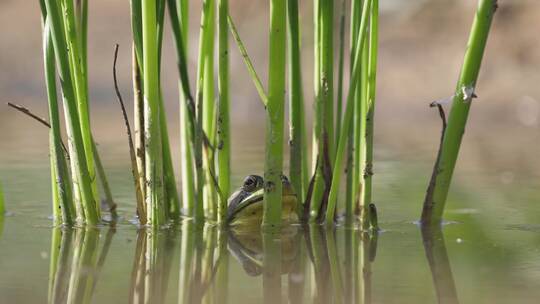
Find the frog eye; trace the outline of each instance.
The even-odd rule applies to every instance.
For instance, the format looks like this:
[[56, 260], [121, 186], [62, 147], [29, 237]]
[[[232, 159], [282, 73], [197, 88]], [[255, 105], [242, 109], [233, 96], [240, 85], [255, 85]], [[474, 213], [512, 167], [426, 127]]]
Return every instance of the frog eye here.
[[252, 176], [248, 176], [244, 181], [243, 186], [246, 191], [249, 191], [255, 188], [257, 183], [256, 179]]
[[255, 175], [250, 175], [244, 180], [243, 187], [245, 191], [251, 192], [258, 188], [262, 186], [262, 178], [259, 177]]

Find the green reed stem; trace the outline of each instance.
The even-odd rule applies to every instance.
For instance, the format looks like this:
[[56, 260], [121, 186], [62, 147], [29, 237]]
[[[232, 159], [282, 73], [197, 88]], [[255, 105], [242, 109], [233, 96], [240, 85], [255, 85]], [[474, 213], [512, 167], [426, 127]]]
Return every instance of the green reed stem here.
[[[215, 121], [216, 109], [214, 85], [215, 83], [214, 77], [215, 21], [215, 0], [208, 0], [208, 14], [207, 25], [202, 38], [205, 39], [203, 72], [202, 107], [202, 111], [203, 137], [206, 136], [208, 141], [212, 144], [215, 142]], [[204, 190], [205, 204], [205, 211], [206, 217], [212, 220], [216, 220], [217, 210], [217, 202], [216, 189], [213, 181], [214, 163], [210, 160], [214, 159], [214, 151], [206, 147], [203, 151], [203, 168], [205, 175], [205, 186]], [[203, 140], [203, 146], [208, 146], [207, 140]]]
[[[305, 131], [305, 121], [301, 66], [301, 41], [299, 23], [298, 0], [288, 0], [287, 20], [288, 38], [288, 52], [289, 68], [288, 75], [290, 92], [289, 97], [289, 118], [290, 138], [289, 142], [290, 148], [290, 162], [289, 177], [298, 197], [298, 201], [302, 203], [304, 202], [307, 189], [308, 169], [307, 165], [307, 143]], [[300, 216], [302, 211], [300, 207], [297, 211]]]
[[321, 65], [320, 61], [321, 53], [321, 37], [320, 32], [321, 30], [319, 14], [320, 8], [320, 1], [318, 0], [313, 3], [314, 9], [314, 77], [315, 91], [313, 127], [313, 147], [312, 152], [313, 172], [314, 178], [312, 191], [309, 204], [309, 222], [315, 222], [319, 217], [320, 206], [322, 202], [324, 189], [322, 168], [324, 159], [322, 158], [324, 153], [324, 143], [321, 137], [322, 131], [324, 127], [324, 109], [322, 100], [320, 95], [320, 87], [319, 83], [321, 74], [320, 69]]
[[168, 214], [169, 218], [175, 220], [180, 217], [180, 202], [177, 189], [173, 163], [168, 132], [166, 112], [161, 92], [160, 93], [160, 129], [162, 140], [163, 166], [164, 177], [163, 175], [164, 184], [166, 214]]
[[[163, 171], [165, 216], [170, 219], [178, 219], [180, 215], [180, 202], [177, 189], [173, 163], [172, 158], [170, 145], [166, 111], [161, 88], [159, 90], [159, 118], [161, 138], [162, 142], [163, 164]], [[160, 79], [158, 83], [161, 83], [161, 53], [163, 41], [165, 6], [165, 0], [157, 0], [157, 32], [158, 54], [158, 71]]]
[[182, 168], [181, 170], [182, 184], [183, 214], [189, 217], [194, 216], [195, 187], [196, 173], [194, 173], [195, 167], [193, 156], [193, 147], [191, 139], [194, 137], [190, 131], [190, 124], [188, 123], [189, 115], [185, 100], [185, 96], [181, 90], [180, 105], [180, 115], [181, 125], [180, 129], [181, 159]]
[[[366, 133], [368, 105], [368, 64], [369, 54], [368, 50], [369, 46], [367, 40], [365, 46], [362, 50], [360, 69], [360, 86], [357, 90], [357, 95], [356, 99], [357, 107], [356, 116], [354, 119], [357, 127], [355, 137], [355, 152], [357, 157], [356, 160], [354, 170], [356, 170], [353, 176], [353, 187], [356, 187], [355, 192], [356, 196], [353, 197], [353, 201], [347, 203], [353, 204], [354, 213], [359, 215], [364, 228], [368, 223], [366, 215], [367, 215], [365, 201], [365, 183], [366, 161]], [[369, 31], [366, 31], [366, 35], [368, 35]]]
[[50, 163], [51, 189], [52, 199], [53, 223], [56, 224], [61, 221], [62, 217], [62, 212], [60, 204], [59, 190], [56, 183], [57, 177], [55, 166], [56, 167], [52, 156], [53, 154], [52, 146], [55, 144], [51, 141], [51, 137], [49, 135], [49, 154], [51, 155], [49, 158]]
[[58, 106], [56, 82], [56, 75], [54, 53], [54, 48], [50, 28], [50, 22], [48, 18], [45, 23], [43, 41], [45, 79], [47, 90], [47, 95], [49, 111], [50, 131], [51, 167], [53, 182], [53, 191], [56, 195], [53, 201], [53, 212], [55, 216], [55, 222], [67, 225], [73, 224], [75, 214], [73, 208], [73, 202], [71, 194], [71, 188], [66, 159], [62, 147], [60, 125], [60, 118]]
[[227, 204], [226, 200], [229, 196], [230, 190], [230, 180], [231, 172], [230, 164], [231, 144], [230, 121], [229, 78], [230, 74], [229, 69], [229, 48], [228, 21], [229, 9], [228, 0], [218, 0], [218, 69], [219, 73], [218, 84], [219, 95], [217, 129], [217, 153], [218, 179], [220, 191], [225, 199], [220, 198], [218, 206], [218, 222], [222, 223], [226, 220]]
[[[92, 191], [97, 204], [96, 209], [99, 217], [100, 211], [98, 199], [99, 198], [98, 191], [96, 174], [94, 166], [94, 160], [93, 143], [90, 125], [90, 121], [88, 99], [87, 77], [86, 64], [83, 60], [85, 59], [81, 50], [85, 34], [82, 38], [78, 33], [86, 33], [87, 29], [85, 28], [86, 24], [83, 20], [76, 20], [76, 16], [73, 5], [73, 1], [69, 0], [62, 0], [62, 4], [65, 32], [68, 49], [68, 53], [70, 61], [70, 67], [73, 83], [75, 96], [77, 100], [77, 108], [79, 115], [81, 131], [88, 170], [91, 180]], [[82, 18], [86, 13], [76, 14]]]
[[203, 149], [204, 125], [203, 121], [205, 115], [204, 108], [206, 97], [205, 91], [214, 89], [205, 84], [206, 74], [205, 64], [207, 63], [207, 59], [211, 54], [208, 52], [210, 40], [213, 40], [213, 28], [211, 19], [213, 15], [212, 12], [213, 0], [205, 0], [203, 3], [203, 9], [201, 17], [201, 28], [199, 40], [199, 48], [197, 74], [197, 84], [196, 101], [195, 105], [196, 109], [196, 113], [195, 142], [194, 152], [197, 176], [197, 200], [195, 208], [195, 221], [202, 222], [205, 212], [204, 204], [205, 200], [204, 193], [205, 186], [207, 186], [208, 178], [204, 178], [208, 176], [203, 164]]
[[140, 191], [140, 195], [142, 195], [142, 202], [137, 201], [137, 214], [139, 222], [142, 226], [148, 224], [148, 212], [146, 204], [146, 164], [144, 151], [145, 151], [145, 129], [144, 107], [145, 107], [143, 89], [143, 81], [142, 77], [143, 71], [143, 48], [142, 19], [142, 7], [141, 0], [130, 0], [131, 12], [131, 21], [133, 41], [132, 54], [132, 76], [134, 103], [134, 137], [135, 151], [138, 175], [139, 179], [138, 184], [141, 186]]
[[183, 214], [192, 218], [195, 214], [195, 202], [196, 198], [195, 183], [198, 178], [194, 156], [196, 152], [195, 130], [196, 126], [196, 116], [189, 85], [189, 79], [187, 71], [187, 54], [186, 50], [188, 41], [189, 9], [189, 1], [183, 0], [168, 0], [169, 13], [175, 46], [177, 54], [177, 63], [179, 75], [180, 99], [180, 130], [181, 162], [182, 166], [181, 171], [182, 182]]
[[243, 42], [231, 17], [228, 15], [228, 22], [230, 30], [240, 52], [250, 75], [263, 105], [266, 107], [268, 101], [268, 97], [266, 93], [263, 85], [253, 65], [246, 48]]
[[343, 97], [343, 87], [344, 69], [345, 47], [345, 34], [346, 12], [346, 0], [342, 0], [340, 15], [339, 30], [339, 44], [338, 75], [337, 92], [337, 96], [336, 103], [337, 101], [336, 110], [336, 127], [335, 138], [339, 137], [341, 126], [342, 111]]
[[319, 218], [321, 205], [327, 198], [325, 197], [330, 184], [332, 172], [331, 163], [333, 161], [334, 149], [333, 145], [334, 131], [333, 73], [333, 0], [318, 0], [314, 3], [315, 9], [315, 70], [315, 108], [314, 131], [314, 144], [316, 148], [314, 156], [316, 166], [315, 171], [315, 177], [310, 206], [310, 215], [309, 220], [313, 222]]
[[333, 162], [335, 149], [334, 144], [334, 59], [334, 51], [333, 43], [334, 37], [333, 33], [334, 25], [334, 0], [319, 0], [321, 4], [321, 10], [319, 11], [321, 20], [321, 68], [321, 78], [319, 79], [320, 91], [324, 100], [324, 119], [325, 127], [323, 130], [323, 139], [328, 151], [329, 157]]
[[471, 31], [460, 76], [458, 82], [444, 134], [430, 184], [425, 199], [421, 218], [421, 222], [425, 225], [440, 225], [449, 190], [467, 120], [485, 49], [494, 14], [497, 8], [497, 0], [479, 0], [478, 7]]
[[75, 19], [76, 23], [77, 37], [79, 37], [80, 49], [80, 53], [82, 69], [85, 78], [84, 85], [85, 92], [87, 92], [88, 97], [88, 68], [87, 51], [88, 23], [88, 0], [75, 0]]
[[[352, 222], [358, 213], [361, 217], [362, 226], [367, 229], [369, 225], [368, 217], [368, 209], [366, 208], [365, 199], [366, 189], [365, 180], [367, 176], [366, 164], [367, 154], [367, 126], [369, 103], [369, 94], [368, 90], [369, 86], [369, 59], [371, 46], [367, 40], [366, 46], [362, 49], [360, 71], [360, 86], [355, 93], [355, 109], [353, 131], [353, 149], [354, 153], [353, 158], [351, 186], [352, 186], [351, 195], [351, 200], [346, 202], [346, 222]], [[366, 34], [371, 36], [371, 27]]]
[[[75, 221], [80, 224], [85, 222], [85, 217], [83, 204], [79, 184], [80, 184], [78, 174], [76, 159], [70, 156], [75, 154], [73, 135], [73, 130], [71, 124], [67, 123], [66, 126], [66, 131], [68, 139], [68, 149], [67, 154], [69, 161], [69, 165], [71, 169], [69, 173], [71, 177], [72, 189], [73, 190], [72, 194], [75, 207]], [[40, 0], [40, 2], [42, 13], [43, 24], [45, 24], [45, 20], [47, 16], [47, 10], [46, 5], [44, 0]], [[69, 119], [69, 114], [65, 110], [64, 115], [66, 121], [70, 120]], [[53, 207], [57, 208], [56, 207], [57, 203], [53, 201]], [[65, 96], [62, 96], [64, 103], [65, 105]]]
[[368, 110], [366, 120], [366, 160], [364, 201], [366, 206], [372, 203], [372, 187], [373, 165], [374, 137], [374, 117], [376, 102], [376, 86], [378, 51], [378, 38], [379, 0], [373, 0], [370, 16], [369, 36], [368, 83]]
[[[352, 126], [352, 163], [350, 168], [351, 174], [351, 197], [349, 201], [345, 202], [345, 219], [350, 222], [354, 218], [356, 214], [359, 201], [359, 197], [361, 194], [361, 162], [362, 150], [365, 146], [361, 143], [362, 139], [362, 127], [363, 123], [362, 100], [363, 102], [362, 93], [363, 81], [362, 79], [363, 69], [362, 69], [359, 76], [360, 82], [356, 91], [355, 91], [353, 100], [354, 104], [354, 110]], [[361, 67], [365, 67], [362, 63], [365, 63], [365, 56], [366, 52], [362, 51], [362, 60]]]
[[271, 0], [270, 5], [270, 24], [269, 47], [269, 69], [268, 102], [266, 110], [266, 140], [264, 181], [265, 179], [263, 227], [274, 228], [280, 226], [282, 213], [282, 184], [281, 177], [283, 173], [283, 150], [284, 128], [284, 101], [286, 66], [286, 0]]
[[338, 143], [338, 147], [334, 164], [334, 172], [337, 172], [332, 177], [332, 181], [328, 201], [328, 206], [326, 212], [326, 224], [333, 224], [336, 208], [336, 199], [340, 186], [341, 174], [337, 174], [343, 170], [344, 154], [353, 114], [354, 100], [354, 93], [356, 89], [359, 76], [361, 55], [365, 44], [366, 33], [368, 14], [371, 2], [371, 0], [366, 0], [363, 4], [359, 30], [355, 44], [356, 44], [350, 85], [347, 97], [347, 102], [340, 135]]
[[[142, 9], [141, 0], [130, 0], [131, 14], [131, 22], [133, 39], [136, 57], [138, 64], [142, 65], [143, 60], [142, 55], [143, 51], [142, 47], [143, 45], [142, 36], [143, 38], [142, 29]], [[140, 72], [142, 75], [142, 66]]]
[[190, 121], [195, 121], [195, 105], [191, 104], [193, 101], [193, 97], [191, 94], [189, 77], [187, 69], [187, 47], [189, 30], [188, 32], [189, 3], [185, 0], [168, 0], [169, 12], [175, 47], [177, 54], [177, 64], [180, 81], [181, 91], [185, 96], [188, 110], [194, 112], [188, 117], [191, 117]]
[[146, 201], [148, 216], [148, 222], [154, 226], [159, 226], [165, 223], [165, 208], [164, 201], [162, 143], [160, 125], [160, 99], [158, 57], [157, 24], [156, 1], [148, 0], [142, 0], [142, 4], [143, 66], [143, 90], [145, 106], [144, 110], [145, 134], [145, 149]]
[[[345, 216], [346, 220], [350, 220], [354, 218], [354, 212], [353, 208], [354, 206], [351, 202], [356, 195], [357, 186], [353, 186], [353, 179], [355, 179], [355, 167], [357, 163], [354, 143], [356, 127], [356, 121], [353, 121], [353, 125], [350, 131], [350, 135], [348, 137], [346, 175], [346, 188], [345, 211]], [[350, 60], [349, 65], [349, 75], [353, 74], [352, 73], [354, 61], [354, 55], [356, 51], [356, 39], [360, 25], [362, 9], [361, 1], [357, 0], [351, 0], [351, 7], [349, 39], [350, 43], [349, 56]], [[355, 101], [353, 110], [356, 116], [357, 104]]]
[[100, 221], [97, 209], [97, 204], [93, 195], [91, 177], [89, 173], [86, 159], [82, 132], [80, 128], [81, 124], [77, 107], [77, 101], [74, 90], [72, 76], [70, 70], [69, 57], [65, 36], [63, 21], [57, 1], [45, 0], [48, 17], [50, 20], [52, 36], [58, 69], [58, 73], [61, 81], [67, 117], [67, 121], [72, 133], [72, 144], [71, 146], [73, 153], [71, 157], [77, 177], [86, 222], [91, 225], [95, 225]]

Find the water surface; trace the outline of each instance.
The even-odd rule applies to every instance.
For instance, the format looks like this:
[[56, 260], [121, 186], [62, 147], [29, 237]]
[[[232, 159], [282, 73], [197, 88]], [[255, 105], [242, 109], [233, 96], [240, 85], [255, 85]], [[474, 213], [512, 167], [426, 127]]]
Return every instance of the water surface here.
[[[537, 197], [539, 192], [529, 178], [494, 174], [479, 166], [462, 168], [451, 191], [446, 215], [447, 223], [441, 230], [423, 234], [414, 222], [418, 218], [430, 168], [429, 164], [406, 161], [404, 156], [379, 151], [375, 189], [382, 231], [376, 234], [343, 227], [328, 231], [317, 227], [291, 227], [279, 235], [226, 231], [210, 226], [199, 228], [186, 221], [171, 229], [155, 231], [141, 230], [130, 223], [135, 207], [128, 164], [122, 154], [105, 154], [108, 171], [122, 219], [115, 227], [106, 226], [96, 229], [61, 229], [52, 227], [50, 217], [50, 182], [46, 155], [37, 156], [30, 152], [2, 160], [1, 166], [9, 213], [0, 223], [0, 303], [278, 303], [280, 299], [284, 303], [536, 303], [540, 295], [540, 246]], [[262, 152], [260, 146], [251, 146], [242, 152], [251, 162], [236, 166], [235, 185], [245, 174], [260, 171]]]

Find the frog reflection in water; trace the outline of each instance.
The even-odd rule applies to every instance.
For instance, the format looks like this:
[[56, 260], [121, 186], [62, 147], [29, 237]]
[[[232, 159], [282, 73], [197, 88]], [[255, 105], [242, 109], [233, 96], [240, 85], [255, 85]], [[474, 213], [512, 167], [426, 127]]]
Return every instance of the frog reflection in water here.
[[[227, 221], [230, 226], [258, 226], [262, 223], [263, 211], [264, 181], [262, 177], [257, 175], [248, 175], [245, 179], [241, 188], [234, 192], [229, 199], [228, 204]], [[285, 223], [293, 223], [298, 221], [298, 217], [296, 213], [297, 205], [297, 196], [292, 186], [286, 177], [282, 175], [282, 221]]]
[[[258, 276], [262, 274], [264, 266], [264, 258], [265, 252], [263, 242], [263, 235], [260, 233], [253, 233], [253, 231], [236, 229], [228, 235], [228, 248], [233, 257], [241, 264], [245, 272], [250, 276]], [[287, 274], [293, 271], [298, 262], [301, 241], [300, 239], [302, 235], [297, 226], [288, 225], [281, 230], [278, 234], [272, 237], [279, 238], [280, 247], [281, 251], [280, 256], [280, 266], [281, 274]]]

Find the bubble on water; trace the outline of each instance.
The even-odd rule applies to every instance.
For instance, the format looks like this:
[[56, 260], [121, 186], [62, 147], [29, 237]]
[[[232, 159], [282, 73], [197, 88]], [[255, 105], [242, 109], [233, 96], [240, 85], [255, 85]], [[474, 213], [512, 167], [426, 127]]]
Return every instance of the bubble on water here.
[[40, 257], [44, 260], [48, 258], [48, 253], [45, 251], [41, 251], [40, 253]]
[[505, 171], [500, 174], [500, 180], [502, 184], [508, 185], [513, 183], [514, 181], [515, 176], [513, 172], [511, 171]]
[[540, 102], [534, 98], [530, 96], [523, 96], [519, 101], [516, 108], [516, 114], [519, 122], [526, 126], [531, 127], [537, 126], [539, 122], [540, 114]]
[[463, 243], [463, 239], [459, 238], [457, 238], [456, 241], [456, 243], [460, 244]]

